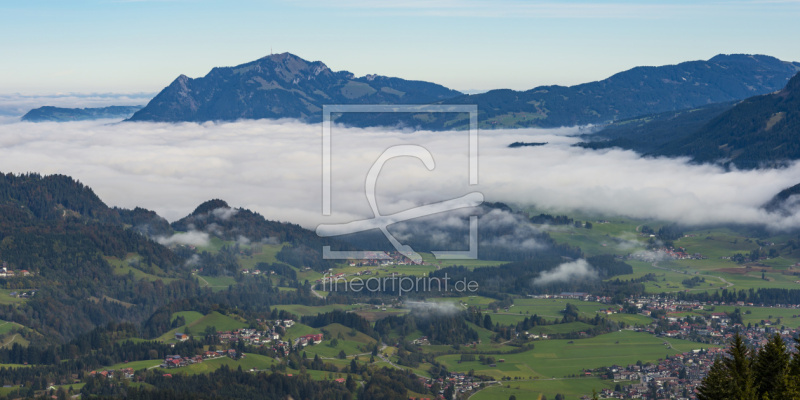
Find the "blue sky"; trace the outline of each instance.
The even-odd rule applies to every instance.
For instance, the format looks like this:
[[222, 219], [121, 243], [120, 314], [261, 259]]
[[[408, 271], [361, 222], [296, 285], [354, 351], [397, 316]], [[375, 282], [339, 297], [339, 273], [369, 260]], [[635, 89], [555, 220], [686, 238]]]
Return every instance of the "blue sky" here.
[[799, 62], [800, 1], [717, 1], [713, 2], [605, 1], [423, 0], [273, 1], [161, 0], [2, 0], [0, 8], [0, 93], [119, 92], [157, 92], [182, 73], [192, 77], [204, 76], [212, 67], [242, 64], [273, 52], [290, 52], [307, 59], [323, 61], [334, 70], [348, 70], [360, 76], [369, 73], [432, 81], [458, 90], [504, 88], [523, 90], [546, 84], [573, 84], [600, 79], [634, 66], [671, 64], [689, 60], [707, 59], [719, 53], [759, 53]]

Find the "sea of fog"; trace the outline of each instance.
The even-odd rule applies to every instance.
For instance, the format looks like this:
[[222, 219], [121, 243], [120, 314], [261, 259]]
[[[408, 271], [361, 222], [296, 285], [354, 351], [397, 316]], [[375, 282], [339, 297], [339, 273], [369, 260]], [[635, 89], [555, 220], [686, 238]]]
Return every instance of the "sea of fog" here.
[[[469, 145], [467, 132], [405, 132], [383, 129], [362, 129], [334, 126], [331, 132], [331, 216], [322, 216], [322, 126], [289, 120], [252, 120], [228, 123], [123, 123], [108, 121], [53, 123], [28, 123], [7, 119], [0, 126], [0, 172], [66, 174], [90, 186], [108, 205], [130, 208], [137, 206], [152, 209], [171, 221], [185, 216], [203, 201], [220, 197], [232, 206], [249, 208], [271, 219], [294, 222], [312, 228], [318, 224], [373, 217], [364, 191], [367, 173], [374, 162], [388, 148], [399, 145], [419, 145], [431, 152], [436, 167], [430, 172], [418, 158], [401, 157], [388, 160], [378, 178], [376, 189], [379, 212], [385, 215], [429, 203], [451, 199], [475, 191], [483, 193], [487, 201], [499, 201], [551, 210], [578, 209], [612, 215], [652, 218], [690, 224], [735, 222], [761, 224], [777, 229], [800, 226], [800, 212], [788, 217], [768, 214], [758, 207], [782, 189], [800, 183], [800, 163], [781, 170], [728, 171], [713, 165], [691, 165], [685, 159], [645, 158], [629, 150], [589, 150], [570, 146], [578, 141], [578, 128], [547, 129], [485, 130], [479, 132], [478, 185], [469, 185]], [[537, 147], [507, 148], [510, 142], [547, 142]]]

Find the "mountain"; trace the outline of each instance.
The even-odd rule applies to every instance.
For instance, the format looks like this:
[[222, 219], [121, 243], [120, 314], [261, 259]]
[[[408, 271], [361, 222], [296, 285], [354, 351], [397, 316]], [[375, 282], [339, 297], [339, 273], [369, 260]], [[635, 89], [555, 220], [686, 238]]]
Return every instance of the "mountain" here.
[[183, 261], [168, 249], [125, 227], [116, 212], [108, 207], [87, 187], [69, 177], [61, 175], [42, 176], [37, 174], [0, 174], [0, 259], [11, 271], [28, 271], [30, 277], [0, 278], [2, 288], [37, 288], [35, 296], [15, 307], [0, 306], [0, 319], [18, 323], [36, 331], [42, 339], [69, 339], [98, 326], [120, 320], [141, 322], [157, 308], [175, 299], [177, 292], [196, 289], [196, 283], [169, 280], [157, 285], [135, 277], [134, 272], [154, 279], [184, 277]]
[[775, 213], [776, 212], [780, 213], [785, 216], [789, 216], [792, 214], [791, 210], [796, 208], [797, 204], [800, 200], [800, 184], [798, 184], [783, 190], [777, 194], [769, 201], [762, 206], [762, 208], [769, 212]]
[[779, 166], [787, 161], [800, 159], [800, 74], [793, 77], [783, 89], [775, 93], [749, 98], [711, 120], [701, 128], [688, 136], [668, 143], [653, 152], [654, 155], [678, 156], [691, 156], [695, 162], [721, 162], [734, 165], [739, 168], [756, 168], [762, 166]]
[[[299, 269], [307, 266], [320, 272], [334, 265], [322, 259], [321, 247], [328, 244], [335, 250], [349, 250], [332, 239], [319, 239], [314, 232], [293, 224], [270, 221], [249, 210], [229, 207], [224, 201], [214, 200], [203, 203], [190, 215], [171, 224], [154, 212], [139, 207], [132, 210], [108, 207], [89, 187], [65, 175], [0, 174], [0, 265], [21, 275], [13, 277], [0, 276], [0, 289], [30, 288], [35, 294], [25, 301], [0, 304], [0, 320], [17, 323], [34, 333], [25, 336], [27, 340], [45, 343], [69, 340], [100, 326], [116, 321], [143, 323], [159, 308], [181, 299], [210, 298], [209, 290], [203, 289], [191, 274], [192, 269], [203, 269], [206, 275], [236, 275], [239, 269], [240, 246], [252, 252], [266, 244], [277, 246], [276, 262], [263, 267], [276, 271], [293, 271], [285, 263]], [[205, 248], [199, 250], [167, 240], [176, 231], [201, 231], [225, 245], [213, 250]], [[251, 291], [237, 299], [224, 299], [235, 306], [241, 306], [248, 301], [260, 302], [264, 306], [282, 295], [278, 290], [255, 285], [244, 289]], [[302, 292], [299, 296], [313, 297], [310, 293]]]
[[[483, 94], [459, 96], [439, 103], [456, 104], [477, 104], [480, 128], [556, 127], [597, 124], [644, 115], [694, 108], [715, 103], [735, 101], [781, 89], [792, 76], [800, 70], [800, 62], [785, 62], [769, 56], [736, 54], [738, 55], [718, 55], [706, 61], [693, 61], [657, 67], [637, 67], [614, 75], [604, 80], [571, 86], [542, 86], [525, 91], [495, 90]], [[367, 116], [348, 114], [336, 121], [358, 126], [371, 125], [393, 126], [398, 125], [437, 130], [467, 127], [468, 121], [461, 116], [450, 114], [407, 115], [387, 114], [375, 114]]]
[[[132, 121], [198, 121], [262, 118], [296, 118], [310, 122], [319, 121], [322, 104], [477, 104], [480, 128], [552, 127], [597, 124], [644, 115], [694, 108], [716, 103], [735, 101], [779, 90], [800, 68], [800, 63], [783, 61], [765, 55], [718, 55], [706, 61], [693, 61], [657, 67], [637, 67], [614, 75], [604, 80], [571, 86], [543, 86], [524, 91], [501, 89], [473, 95], [465, 95], [432, 83], [369, 75], [358, 78], [346, 71], [333, 72], [321, 62], [309, 62], [287, 52], [233, 67], [214, 68], [205, 77], [194, 79], [181, 75], [159, 94], [144, 108], [131, 117]], [[462, 115], [450, 113], [417, 114], [403, 113], [345, 113], [336, 121], [355, 126], [402, 126], [436, 130], [465, 128], [469, 122]]]
[[64, 108], [49, 106], [45, 106], [30, 110], [22, 117], [22, 121], [33, 122], [46, 122], [50, 121], [55, 122], [78, 121], [88, 120], [117, 118], [124, 119], [129, 117], [144, 107], [140, 105], [136, 106], [113, 106], [98, 108]]
[[584, 142], [578, 143], [577, 146], [586, 148], [599, 149], [616, 147], [633, 150], [643, 154], [648, 154], [671, 142], [691, 135], [715, 117], [732, 108], [737, 102], [725, 102], [694, 108], [648, 115], [616, 121], [592, 133], [583, 135]]
[[204, 121], [271, 118], [294, 118], [311, 122], [321, 121], [322, 104], [414, 104], [429, 103], [454, 97], [461, 93], [436, 84], [375, 75], [356, 77], [348, 71], [333, 71], [320, 61], [309, 62], [288, 52], [269, 56], [237, 66], [213, 68], [205, 77], [194, 79], [181, 75], [140, 110], [131, 117], [130, 121], [159, 121], [166, 122], [189, 121]]

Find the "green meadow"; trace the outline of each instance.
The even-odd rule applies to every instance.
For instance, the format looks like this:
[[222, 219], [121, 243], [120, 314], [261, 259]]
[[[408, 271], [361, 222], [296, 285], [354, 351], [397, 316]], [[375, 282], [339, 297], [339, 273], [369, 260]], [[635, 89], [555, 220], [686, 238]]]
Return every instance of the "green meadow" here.
[[657, 338], [649, 334], [630, 331], [619, 331], [591, 338], [572, 340], [547, 340], [535, 341], [535, 349], [515, 354], [499, 354], [494, 356], [498, 361], [495, 368], [483, 365], [478, 361], [463, 362], [459, 363], [460, 355], [448, 355], [437, 357], [437, 361], [446, 365], [450, 371], [465, 372], [472, 370], [477, 374], [487, 375], [499, 379], [505, 376], [516, 377], [521, 379], [544, 378], [560, 378], [583, 374], [583, 370], [597, 368], [602, 366], [634, 364], [638, 361], [647, 362], [656, 362], [666, 356], [710, 346], [682, 340]]

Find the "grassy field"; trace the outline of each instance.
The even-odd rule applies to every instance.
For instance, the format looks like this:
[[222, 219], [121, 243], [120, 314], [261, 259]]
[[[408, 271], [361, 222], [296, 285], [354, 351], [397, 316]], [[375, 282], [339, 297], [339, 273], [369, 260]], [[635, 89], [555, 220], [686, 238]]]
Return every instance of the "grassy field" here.
[[211, 287], [213, 291], [220, 291], [228, 289], [229, 286], [236, 285], [237, 283], [233, 277], [225, 276], [214, 276], [216, 277], [196, 275], [197, 274], [193, 275], [199, 280], [201, 286], [206, 287]]
[[150, 360], [133, 361], [125, 363], [120, 363], [101, 369], [114, 370], [118, 370], [124, 368], [133, 368], [135, 371], [152, 367], [160, 365], [164, 361], [160, 359]]
[[492, 385], [480, 391], [469, 399], [474, 400], [506, 400], [513, 395], [518, 399], [538, 399], [545, 395], [548, 399], [554, 399], [557, 394], [562, 394], [568, 400], [578, 399], [586, 395], [591, 395], [593, 389], [599, 392], [605, 388], [614, 389], [615, 382], [594, 377], [587, 377], [583, 378], [540, 379], [523, 381], [511, 381], [505, 382], [501, 385]]
[[498, 362], [495, 368], [480, 364], [478, 361], [458, 363], [459, 355], [438, 356], [436, 360], [446, 365], [450, 371], [466, 372], [472, 369], [477, 373], [500, 378], [504, 376], [517, 377], [522, 379], [539, 378], [559, 378], [582, 373], [583, 368], [595, 368], [614, 364], [623, 365], [633, 364], [640, 360], [644, 362], [654, 362], [667, 356], [708, 346], [686, 341], [658, 338], [649, 334], [630, 331], [619, 331], [591, 338], [571, 341], [565, 340], [551, 340], [537, 341], [533, 350], [517, 354], [495, 355], [497, 359], [506, 359], [503, 363]]
[[[322, 358], [337, 358], [340, 351], [344, 351], [349, 358], [357, 354], [369, 353], [366, 345], [375, 344], [376, 340], [360, 332], [356, 332], [354, 336], [350, 335], [351, 329], [339, 324], [332, 324], [319, 329], [322, 331], [328, 331], [331, 337], [318, 344], [310, 346], [306, 346], [304, 350], [311, 359], [316, 353]], [[337, 346], [332, 346], [331, 344], [334, 337], [337, 341]]]
[[170, 343], [176, 342], [174, 338], [175, 333], [186, 333], [188, 327], [191, 335], [201, 335], [207, 327], [211, 326], [215, 327], [217, 331], [228, 331], [247, 327], [248, 325], [244, 322], [219, 313], [215, 311], [207, 315], [198, 318], [196, 312], [184, 312], [172, 314], [173, 321], [178, 315], [182, 315], [186, 318], [187, 324], [171, 330], [160, 336], [157, 340]]
[[162, 280], [169, 283], [175, 279], [164, 276], [167, 274], [158, 266], [154, 266], [155, 274], [147, 273], [131, 266], [130, 262], [140, 260], [141, 256], [135, 253], [128, 253], [125, 259], [123, 260], [116, 257], [104, 256], [105, 259], [113, 269], [113, 273], [120, 276], [124, 275], [133, 274], [134, 278], [138, 280], [144, 279], [151, 281]]
[[256, 244], [249, 247], [254, 250], [253, 256], [242, 256], [240, 259], [240, 264], [243, 269], [254, 269], [256, 264], [262, 262], [271, 264], [272, 263], [279, 263], [276, 257], [277, 253], [283, 248], [283, 244], [278, 245], [266, 244]]
[[[791, 274], [800, 271], [795, 265], [800, 259], [800, 251], [781, 250], [780, 257], [755, 262], [751, 271], [745, 271], [743, 266], [721, 257], [729, 257], [737, 253], [746, 254], [755, 249], [768, 250], [772, 248], [780, 249], [791, 237], [785, 235], [761, 239], [763, 243], [775, 243], [774, 247], [770, 245], [760, 246], [755, 238], [728, 228], [712, 228], [684, 232], [685, 236], [674, 241], [675, 247], [684, 247], [689, 254], [700, 253], [707, 259], [699, 260], [682, 260], [664, 261], [657, 263], [662, 269], [653, 268], [652, 264], [632, 260], [626, 261], [634, 267], [634, 274], [619, 276], [620, 280], [640, 277], [648, 273], [655, 273], [659, 279], [645, 284], [647, 293], [690, 291], [715, 291], [728, 286], [722, 279], [733, 284], [736, 289], [764, 288], [768, 287], [792, 289], [800, 288], [799, 277]], [[586, 255], [607, 254], [627, 255], [644, 249], [649, 238], [639, 235], [639, 228], [644, 224], [656, 229], [666, 224], [658, 221], [640, 221], [615, 217], [606, 222], [597, 221], [598, 217], [576, 214], [569, 216], [580, 221], [593, 221], [593, 229], [577, 228], [571, 225], [545, 226], [546, 230], [557, 242], [579, 246]], [[686, 287], [680, 282], [694, 275], [706, 276], [706, 283], [697, 287]], [[761, 267], [766, 268], [766, 280], [761, 279]], [[526, 210], [532, 215], [537, 215], [541, 210]]]
[[635, 314], [625, 314], [619, 313], [615, 314], [607, 315], [606, 318], [610, 320], [626, 324], [628, 326], [645, 326], [651, 324], [654, 320], [651, 318], [643, 315]]
[[313, 328], [298, 322], [296, 322], [291, 327], [286, 330], [286, 335], [284, 336], [284, 340], [292, 342], [299, 337], [305, 335], [322, 333], [319, 329]]
[[284, 310], [299, 316], [313, 316], [321, 313], [325, 313], [337, 310], [342, 310], [346, 311], [355, 309], [360, 307], [356, 305], [330, 304], [332, 305], [316, 306], [294, 305], [277, 305], [272, 308], [280, 310]]
[[18, 328], [23, 328], [25, 327], [17, 323], [0, 320], [0, 335], [4, 335], [10, 332], [13, 328], [17, 327]]
[[9, 293], [16, 292], [18, 293], [27, 291], [32, 289], [0, 289], [0, 305], [11, 305], [20, 304], [25, 302], [29, 299], [25, 298], [13, 297]]
[[[210, 253], [215, 254], [219, 252], [223, 246], [232, 246], [236, 243], [233, 241], [225, 241], [217, 237], [212, 235], [209, 239], [209, 243], [205, 246], [197, 246], [197, 251], [206, 251]], [[176, 235], [184, 234], [186, 232], [175, 232], [175, 236]]]
[[238, 360], [234, 360], [228, 357], [223, 357], [206, 360], [201, 363], [190, 365], [185, 367], [169, 369], [163, 369], [159, 368], [158, 370], [164, 373], [193, 375], [200, 374], [206, 374], [214, 371], [225, 365], [234, 370], [240, 367], [247, 372], [252, 369], [257, 370], [265, 370], [278, 362], [273, 358], [256, 354], [245, 353], [245, 357]]
[[18, 334], [15, 334], [10, 337], [4, 338], [2, 343], [0, 343], [0, 347], [7, 348], [12, 347], [15, 343], [25, 347], [29, 346], [29, 341]]

